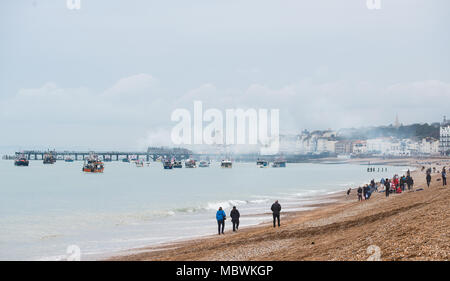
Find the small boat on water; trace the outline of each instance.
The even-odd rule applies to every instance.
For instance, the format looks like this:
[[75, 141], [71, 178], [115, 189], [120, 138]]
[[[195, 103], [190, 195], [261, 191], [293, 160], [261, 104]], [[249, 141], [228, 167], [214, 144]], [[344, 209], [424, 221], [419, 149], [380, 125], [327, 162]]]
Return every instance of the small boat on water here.
[[168, 160], [164, 160], [163, 163], [164, 170], [165, 169], [173, 169], [173, 165], [172, 161]]
[[182, 168], [182, 162], [180, 161], [173, 161], [173, 168]]
[[123, 158], [122, 161], [123, 162], [129, 163], [130, 161], [130, 159], [128, 158]]
[[67, 157], [63, 160], [66, 162], [74, 162], [74, 159], [71, 157]]
[[265, 168], [269, 166], [269, 165], [268, 161], [264, 160], [259, 160], [258, 158], [256, 165], [257, 163], [257, 167], [261, 168]]
[[232, 161], [230, 160], [222, 160], [221, 163], [221, 168], [232, 168]]
[[196, 161], [193, 159], [187, 159], [185, 162], [185, 168], [196, 168], [197, 166]]
[[276, 167], [274, 168], [281, 167], [286, 167], [286, 160], [282, 159], [283, 158], [279, 158], [277, 159], [273, 162], [272, 167]]
[[142, 160], [138, 160], [135, 162], [136, 166], [137, 167], [144, 167], [144, 161]]
[[210, 166], [210, 162], [203, 160], [201, 162], [200, 160], [199, 167], [209, 167]]
[[23, 154], [21, 155], [15, 159], [14, 164], [16, 166], [29, 166], [29, 161]]
[[86, 159], [85, 160], [82, 171], [84, 172], [97, 173], [103, 173], [104, 169], [104, 165], [102, 161], [99, 160], [97, 156], [93, 155]]
[[48, 154], [44, 154], [43, 160], [43, 164], [54, 164], [56, 162], [56, 158], [52, 155], [54, 154], [46, 153]]

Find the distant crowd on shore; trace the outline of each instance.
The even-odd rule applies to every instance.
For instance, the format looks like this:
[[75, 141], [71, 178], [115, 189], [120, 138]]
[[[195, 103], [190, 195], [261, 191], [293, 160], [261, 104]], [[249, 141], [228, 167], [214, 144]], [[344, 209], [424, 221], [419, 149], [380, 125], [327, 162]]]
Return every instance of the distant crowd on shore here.
[[[281, 206], [278, 201], [277, 199], [272, 205], [271, 208], [272, 213], [273, 217], [273, 227], [275, 228], [277, 224], [279, 228], [281, 226], [280, 219]], [[225, 222], [225, 221], [227, 217], [225, 212], [222, 207], [219, 207], [218, 211], [216, 213], [216, 218], [218, 225], [218, 234], [224, 234]], [[239, 229], [240, 214], [236, 206], [233, 206], [232, 210], [231, 210], [230, 214], [233, 230], [233, 232], [235, 232]]]
[[[400, 178], [398, 174], [393, 175], [392, 179], [386, 178], [382, 178], [377, 184], [373, 178], [370, 183], [363, 186], [358, 187], [357, 190], [358, 201], [369, 200], [373, 192], [377, 192], [384, 193], [387, 198], [390, 194], [394, 193], [398, 194], [407, 191], [413, 191], [414, 183], [413, 178], [409, 169], [406, 174], [401, 176]], [[426, 169], [426, 177], [427, 187], [430, 187], [432, 177], [431, 176], [432, 173], [441, 173], [441, 179], [438, 178], [437, 181], [442, 180], [442, 185], [445, 186], [447, 185], [446, 172], [446, 167], [444, 166], [441, 171], [437, 170], [436, 167]], [[352, 188], [349, 188], [347, 192], [347, 196], [349, 196], [351, 192]], [[423, 188], [419, 188], [414, 191], [424, 190]], [[422, 166], [422, 171], [424, 171], [426, 167]], [[378, 189], [383, 188], [382, 191]]]

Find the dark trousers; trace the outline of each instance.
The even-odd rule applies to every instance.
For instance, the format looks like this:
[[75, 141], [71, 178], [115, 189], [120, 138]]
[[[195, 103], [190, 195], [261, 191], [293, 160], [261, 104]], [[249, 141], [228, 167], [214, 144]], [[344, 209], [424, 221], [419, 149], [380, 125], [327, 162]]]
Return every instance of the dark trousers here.
[[386, 193], [385, 191], [386, 195], [386, 197], [389, 197], [390, 191], [391, 190], [386, 189]]
[[278, 220], [278, 227], [280, 227], [280, 214], [273, 213], [273, 227], [276, 227], [276, 220]]
[[442, 178], [443, 184], [443, 185], [447, 185], [446, 177], [444, 177]]
[[218, 232], [220, 236], [221, 232], [223, 235], [224, 231], [225, 221], [223, 220], [219, 220], [217, 221], [218, 223]]
[[238, 230], [239, 224], [239, 220], [232, 220], [233, 227], [233, 231], [234, 231]]
[[430, 186], [430, 182], [432, 182], [427, 180], [427, 184], [428, 188]]

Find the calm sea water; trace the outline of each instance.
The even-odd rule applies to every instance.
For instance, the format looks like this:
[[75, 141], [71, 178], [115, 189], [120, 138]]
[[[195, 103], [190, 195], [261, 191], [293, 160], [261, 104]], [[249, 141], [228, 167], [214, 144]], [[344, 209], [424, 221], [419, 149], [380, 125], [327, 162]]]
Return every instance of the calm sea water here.
[[[218, 162], [207, 168], [163, 170], [161, 163], [153, 162], [149, 166], [137, 167], [133, 163], [112, 162], [106, 163], [104, 174], [88, 174], [81, 171], [82, 162], [67, 163], [61, 160], [52, 165], [43, 165], [41, 161], [30, 161], [30, 167], [15, 167], [12, 161], [0, 161], [0, 260], [12, 260], [65, 259], [68, 245], [77, 245], [80, 249], [84, 260], [97, 258], [105, 254], [126, 249], [216, 233], [215, 211], [221, 205], [229, 215], [232, 206], [236, 205], [241, 213], [241, 228], [271, 219], [269, 212], [272, 203], [276, 198], [281, 202], [284, 211], [299, 210], [305, 205], [315, 201], [314, 196], [339, 191], [365, 183], [373, 178], [390, 177], [394, 173], [403, 173], [407, 167], [389, 167], [387, 172], [366, 173], [367, 166], [343, 164], [288, 164], [286, 168], [257, 168], [255, 163], [234, 163], [232, 169], [221, 169]], [[231, 222], [227, 221], [226, 229], [230, 229]]]

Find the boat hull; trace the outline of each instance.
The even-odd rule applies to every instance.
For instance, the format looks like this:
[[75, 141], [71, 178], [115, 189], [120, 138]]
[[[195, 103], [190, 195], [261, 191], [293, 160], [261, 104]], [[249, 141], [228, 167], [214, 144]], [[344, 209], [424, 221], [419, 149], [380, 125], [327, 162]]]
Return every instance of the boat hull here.
[[83, 172], [94, 173], [103, 173], [104, 169], [103, 168], [101, 169], [95, 169], [87, 168], [83, 168]]
[[15, 161], [15, 166], [29, 166], [29, 162], [27, 161]]

